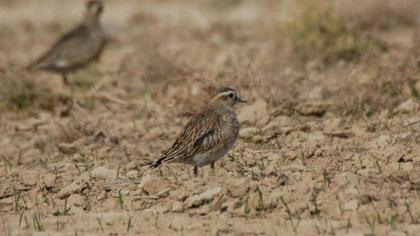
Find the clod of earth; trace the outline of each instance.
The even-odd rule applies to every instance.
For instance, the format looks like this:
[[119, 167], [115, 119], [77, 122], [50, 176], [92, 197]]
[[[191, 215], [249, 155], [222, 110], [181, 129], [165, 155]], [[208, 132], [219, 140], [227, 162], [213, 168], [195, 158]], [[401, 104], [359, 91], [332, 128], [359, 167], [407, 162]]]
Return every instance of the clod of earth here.
[[207, 190], [201, 193], [197, 194], [191, 196], [185, 201], [186, 207], [190, 208], [193, 207], [198, 207], [211, 201], [221, 193], [222, 188], [220, 187], [216, 187]]

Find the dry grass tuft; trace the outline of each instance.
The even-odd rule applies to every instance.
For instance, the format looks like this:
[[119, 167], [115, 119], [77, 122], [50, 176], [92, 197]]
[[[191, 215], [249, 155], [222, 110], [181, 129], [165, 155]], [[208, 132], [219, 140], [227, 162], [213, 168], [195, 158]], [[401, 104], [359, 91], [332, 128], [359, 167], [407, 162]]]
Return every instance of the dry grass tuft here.
[[302, 1], [299, 10], [288, 24], [284, 28], [284, 34], [289, 36], [291, 41], [295, 59], [301, 63], [315, 60], [325, 64], [331, 64], [338, 61], [358, 61], [362, 58], [373, 54], [384, 49], [384, 45], [377, 40], [367, 36], [362, 33], [360, 28], [352, 25], [343, 18], [335, 14], [328, 5], [316, 4], [306, 1]]
[[58, 101], [58, 97], [53, 95], [49, 90], [38, 85], [35, 85], [34, 81], [25, 74], [20, 72], [8, 71], [2, 71], [0, 74], [0, 84], [3, 86], [0, 86], [0, 107], [18, 110], [21, 110], [29, 108], [39, 108], [49, 110], [53, 110], [54, 104]]
[[373, 29], [386, 30], [391, 30], [401, 26], [414, 26], [419, 23], [420, 18], [418, 13], [420, 10], [420, 2], [416, 0], [407, 0], [403, 1], [393, 0], [372, 0], [368, 1], [360, 0], [354, 1], [337, 1], [337, 9], [340, 15], [365, 30]]
[[393, 67], [379, 67], [377, 74], [372, 79], [365, 83], [361, 83], [351, 86], [342, 87], [337, 93], [337, 106], [344, 115], [355, 114], [363, 114], [368, 117], [376, 113], [386, 110], [390, 111], [392, 113], [395, 108], [403, 102], [410, 98], [415, 99], [419, 99], [419, 93], [417, 87], [418, 78], [420, 74], [419, 67], [413, 62], [409, 62]]

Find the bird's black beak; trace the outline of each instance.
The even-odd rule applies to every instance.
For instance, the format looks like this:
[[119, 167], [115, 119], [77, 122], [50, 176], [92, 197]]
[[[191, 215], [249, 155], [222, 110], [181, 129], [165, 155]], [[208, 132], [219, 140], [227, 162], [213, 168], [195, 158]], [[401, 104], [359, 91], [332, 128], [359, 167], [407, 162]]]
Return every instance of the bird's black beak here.
[[238, 102], [243, 103], [247, 103], [247, 101], [242, 99], [243, 98], [241, 98], [237, 96], [236, 95], [235, 101]]

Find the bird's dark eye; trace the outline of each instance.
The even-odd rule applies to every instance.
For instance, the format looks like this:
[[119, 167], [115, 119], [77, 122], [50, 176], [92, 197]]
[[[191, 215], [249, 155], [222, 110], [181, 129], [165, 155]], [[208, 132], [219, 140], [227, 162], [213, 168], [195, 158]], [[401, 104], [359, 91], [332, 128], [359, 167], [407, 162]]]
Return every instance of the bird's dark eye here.
[[233, 93], [229, 93], [228, 96], [230, 98], [234, 98], [235, 95]]

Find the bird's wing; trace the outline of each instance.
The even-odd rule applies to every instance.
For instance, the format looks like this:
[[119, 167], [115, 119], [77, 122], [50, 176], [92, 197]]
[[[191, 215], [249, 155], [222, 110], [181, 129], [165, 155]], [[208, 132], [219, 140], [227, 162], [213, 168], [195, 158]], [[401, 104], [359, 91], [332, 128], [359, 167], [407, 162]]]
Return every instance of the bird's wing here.
[[160, 162], [157, 166], [165, 162], [169, 162], [179, 160], [186, 160], [194, 156], [199, 153], [203, 153], [221, 144], [220, 133], [218, 136], [218, 130], [221, 126], [221, 121], [217, 114], [213, 113], [208, 110], [205, 110], [200, 113], [194, 116], [187, 124], [176, 139], [172, 146], [165, 152], [157, 162]]
[[86, 40], [89, 36], [89, 30], [86, 25], [82, 24], [68, 32], [59, 38], [46, 53], [45, 53], [31, 65], [28, 67], [38, 69], [53, 67], [56, 60], [61, 59], [66, 59], [68, 64], [74, 63], [75, 58], [80, 57], [80, 51], [82, 51], [77, 48], [83, 47]]

